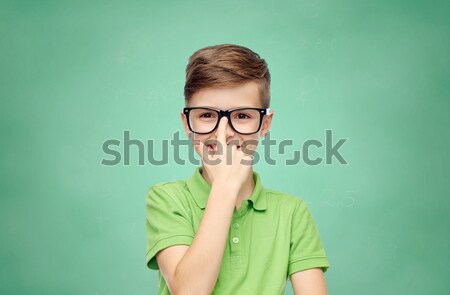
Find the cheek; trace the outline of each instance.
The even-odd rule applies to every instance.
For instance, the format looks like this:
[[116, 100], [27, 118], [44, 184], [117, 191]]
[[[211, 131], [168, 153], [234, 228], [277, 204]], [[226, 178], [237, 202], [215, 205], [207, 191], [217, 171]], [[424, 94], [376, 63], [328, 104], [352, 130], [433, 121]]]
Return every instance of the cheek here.
[[201, 147], [200, 146], [199, 144], [194, 144], [198, 141], [200, 141], [204, 143], [205, 139], [204, 140], [204, 136], [192, 133], [190, 138], [190, 142], [193, 147], [197, 150], [197, 149]]
[[198, 140], [204, 143], [208, 138], [206, 135], [204, 135], [192, 133], [191, 139], [194, 140]]
[[[191, 138], [192, 140], [192, 144], [194, 147], [194, 140], [196, 140], [200, 141], [205, 145], [212, 144], [216, 144], [216, 140], [215, 139], [210, 137], [210, 135], [209, 135], [193, 134], [195, 135]], [[206, 149], [209, 149], [207, 148], [209, 147], [205, 146]], [[201, 146], [199, 146], [195, 148], [199, 148]]]
[[252, 136], [247, 137], [243, 138], [243, 146], [245, 143], [245, 148], [248, 150], [255, 151], [258, 145], [258, 137]]

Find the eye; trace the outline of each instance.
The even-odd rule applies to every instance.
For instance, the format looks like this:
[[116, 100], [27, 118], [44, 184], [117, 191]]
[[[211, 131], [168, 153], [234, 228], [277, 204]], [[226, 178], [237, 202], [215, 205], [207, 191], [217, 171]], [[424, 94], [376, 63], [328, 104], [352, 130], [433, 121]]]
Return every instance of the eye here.
[[203, 118], [212, 118], [214, 117], [214, 113], [210, 112], [205, 112], [199, 115], [201, 116], [198, 117]]
[[252, 117], [247, 114], [242, 112], [241, 113], [237, 113], [235, 117], [235, 118], [243, 120], [241, 119], [249, 119]]

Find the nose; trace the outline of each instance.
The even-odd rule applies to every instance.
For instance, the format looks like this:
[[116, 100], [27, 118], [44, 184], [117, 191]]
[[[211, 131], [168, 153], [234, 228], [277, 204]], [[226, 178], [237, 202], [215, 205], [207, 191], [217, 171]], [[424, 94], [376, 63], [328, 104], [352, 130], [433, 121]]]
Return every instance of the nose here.
[[[230, 137], [234, 136], [234, 131], [231, 126], [231, 124], [229, 118], [225, 129], [225, 138], [228, 139]], [[215, 132], [216, 137], [217, 139], [218, 131], [218, 127]], [[224, 116], [219, 119], [221, 120], [225, 120]], [[218, 126], [220, 123], [219, 121], [219, 123]], [[227, 141], [228, 143], [228, 140]]]

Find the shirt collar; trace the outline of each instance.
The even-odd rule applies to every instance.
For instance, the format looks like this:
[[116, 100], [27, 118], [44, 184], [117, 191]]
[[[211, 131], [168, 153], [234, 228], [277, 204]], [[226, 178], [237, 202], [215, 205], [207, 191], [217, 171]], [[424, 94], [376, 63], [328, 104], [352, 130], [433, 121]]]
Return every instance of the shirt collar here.
[[[193, 196], [196, 203], [203, 210], [206, 206], [210, 191], [211, 187], [202, 176], [202, 166], [197, 166], [192, 176], [188, 178], [186, 182], [189, 190]], [[250, 200], [254, 209], [259, 210], [267, 210], [267, 202], [263, 187], [261, 181], [260, 175], [256, 172], [252, 171], [255, 184], [254, 190], [248, 200]]]

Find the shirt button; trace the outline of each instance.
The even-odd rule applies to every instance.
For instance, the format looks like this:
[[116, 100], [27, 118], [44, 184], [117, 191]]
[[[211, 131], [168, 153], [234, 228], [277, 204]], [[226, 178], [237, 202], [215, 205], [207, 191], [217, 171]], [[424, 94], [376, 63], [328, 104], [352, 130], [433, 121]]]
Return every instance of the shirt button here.
[[235, 242], [235, 244], [239, 242], [239, 238], [238, 237], [234, 237], [232, 240], [234, 244]]
[[237, 229], [238, 227], [239, 229], [239, 224], [238, 223], [234, 223], [233, 226], [233, 228]]

